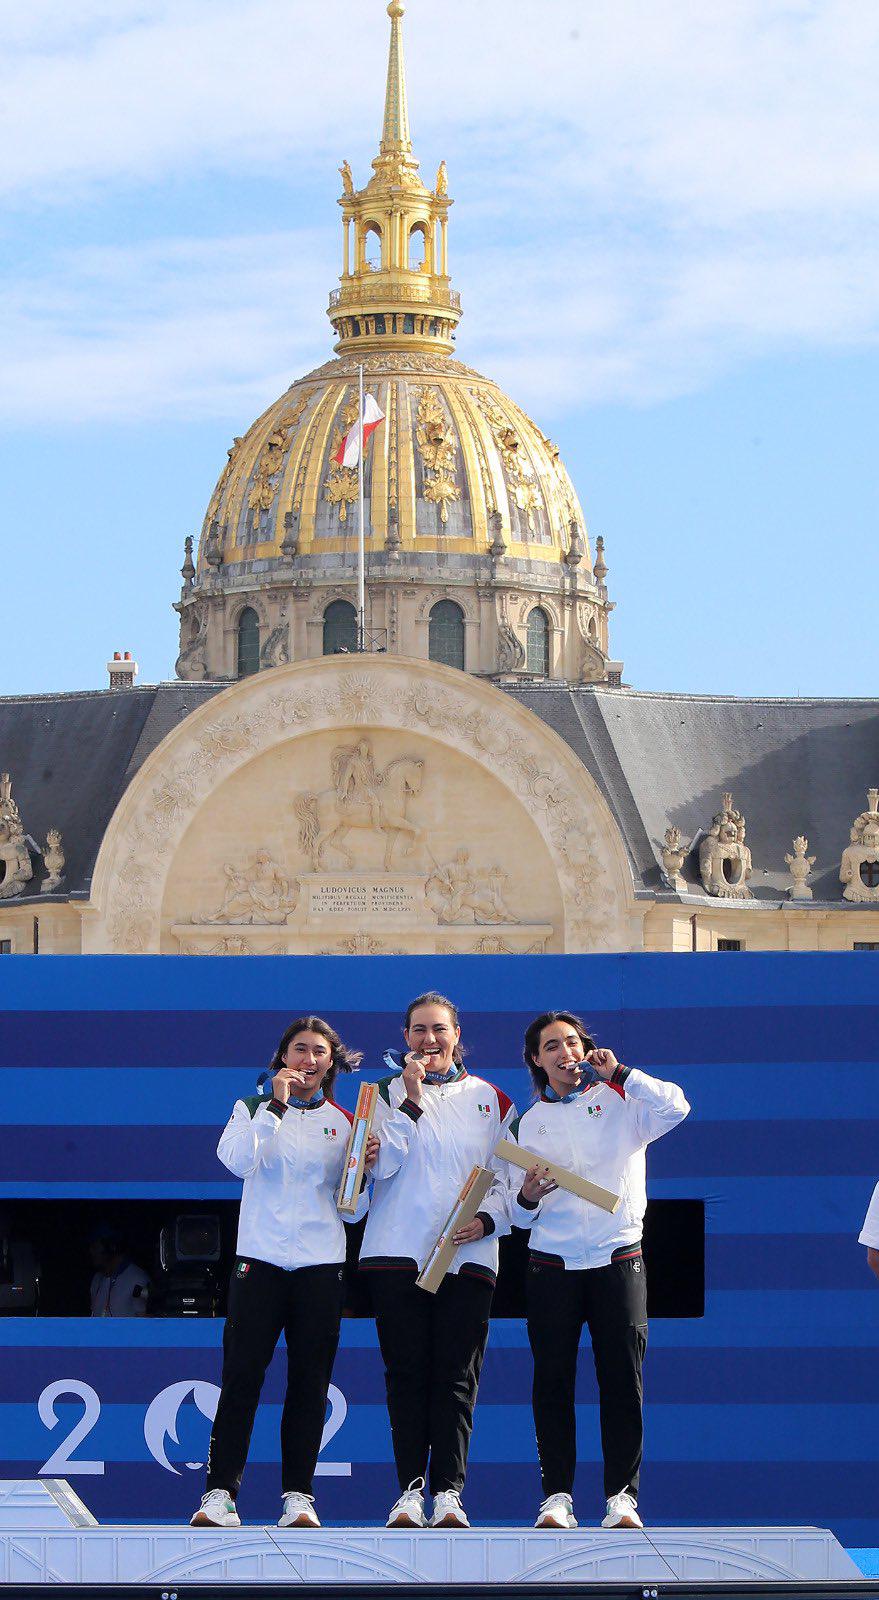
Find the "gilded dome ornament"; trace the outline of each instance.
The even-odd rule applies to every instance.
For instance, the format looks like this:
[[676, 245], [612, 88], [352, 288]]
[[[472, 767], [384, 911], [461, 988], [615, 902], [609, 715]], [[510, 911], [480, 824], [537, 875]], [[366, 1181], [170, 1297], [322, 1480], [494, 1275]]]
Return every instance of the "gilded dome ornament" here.
[[432, 504], [439, 504], [441, 520], [444, 525], [448, 523], [448, 505], [460, 499], [460, 491], [455, 481], [455, 473], [457, 449], [454, 436], [443, 409], [440, 395], [436, 389], [425, 389], [418, 407], [416, 441], [426, 469], [425, 474], [424, 499]]
[[341, 413], [342, 426], [334, 429], [330, 453], [332, 459], [329, 474], [324, 491], [324, 498], [331, 506], [338, 506], [340, 523], [347, 522], [347, 507], [358, 499], [358, 469], [343, 466], [334, 459], [341, 447], [347, 434], [356, 422], [359, 412], [358, 402], [349, 399]]
[[[205, 515], [194, 573], [180, 599], [180, 677], [233, 679], [244, 658], [234, 622], [245, 604], [260, 614], [259, 666], [286, 651], [291, 661], [351, 645], [344, 610], [327, 619], [330, 602], [360, 603], [353, 539], [359, 495], [358, 471], [334, 460], [347, 430], [356, 422], [360, 371], [386, 422], [366, 468], [364, 507], [365, 590], [364, 635], [372, 648], [419, 656], [443, 649], [468, 672], [520, 671], [518, 606], [558, 606], [552, 674], [575, 681], [606, 681], [622, 664], [608, 662], [606, 569], [600, 555], [594, 572], [584, 513], [555, 443], [494, 382], [455, 357], [455, 337], [463, 311], [449, 274], [448, 226], [451, 209], [446, 162], [439, 162], [432, 190], [423, 182], [411, 139], [403, 53], [402, 4], [393, 2], [381, 136], [368, 181], [358, 188], [349, 160], [340, 163], [341, 261], [327, 311], [336, 355], [298, 380], [234, 443]], [[428, 617], [439, 591], [461, 611], [463, 636], [450, 612], [443, 644]], [[594, 608], [596, 633], [586, 638], [576, 621], [580, 605]]]

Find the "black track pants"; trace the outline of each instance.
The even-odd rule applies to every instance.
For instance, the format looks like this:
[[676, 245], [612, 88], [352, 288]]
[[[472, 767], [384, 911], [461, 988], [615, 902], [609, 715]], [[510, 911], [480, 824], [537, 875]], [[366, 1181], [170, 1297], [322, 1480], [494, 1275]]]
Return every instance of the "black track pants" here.
[[338, 1342], [343, 1298], [343, 1268], [339, 1265], [321, 1265], [289, 1271], [255, 1259], [237, 1258], [231, 1280], [223, 1344], [224, 1356], [220, 1395], [208, 1456], [207, 1489], [224, 1488], [235, 1498], [239, 1490], [264, 1377], [282, 1331], [287, 1341], [288, 1379], [281, 1424], [282, 1492], [312, 1493], [312, 1481], [325, 1421], [327, 1394]]
[[562, 1264], [546, 1264], [532, 1257], [527, 1274], [528, 1333], [534, 1360], [533, 1407], [544, 1496], [573, 1492], [576, 1458], [575, 1382], [579, 1342], [584, 1324], [589, 1328], [598, 1383], [605, 1494], [609, 1497], [626, 1489], [636, 1500], [643, 1446], [642, 1403], [642, 1364], [647, 1342], [646, 1285], [643, 1260], [639, 1255], [588, 1271], [567, 1271]]
[[417, 1288], [415, 1268], [395, 1267], [367, 1272], [385, 1369], [387, 1399], [396, 1467], [401, 1490], [420, 1477], [429, 1478], [430, 1493], [463, 1489], [479, 1379], [488, 1335], [493, 1282], [463, 1274], [447, 1274], [436, 1296]]

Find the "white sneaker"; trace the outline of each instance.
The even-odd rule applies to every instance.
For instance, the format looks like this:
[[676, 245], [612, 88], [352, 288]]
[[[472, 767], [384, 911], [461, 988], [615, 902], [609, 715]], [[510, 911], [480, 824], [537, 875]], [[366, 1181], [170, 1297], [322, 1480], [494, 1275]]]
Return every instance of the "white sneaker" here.
[[623, 1491], [607, 1499], [607, 1512], [601, 1523], [602, 1528], [643, 1529], [643, 1523], [638, 1513], [635, 1500], [627, 1491]]
[[283, 1494], [283, 1510], [278, 1524], [279, 1528], [309, 1527], [318, 1529], [321, 1525], [314, 1508], [314, 1497], [294, 1491]]
[[428, 1526], [424, 1511], [424, 1478], [416, 1478], [400, 1496], [389, 1511], [386, 1528], [424, 1528]]
[[461, 1502], [460, 1494], [456, 1491], [440, 1491], [434, 1497], [434, 1507], [429, 1526], [433, 1528], [453, 1528], [470, 1529], [470, 1524]]
[[241, 1523], [231, 1496], [225, 1489], [215, 1489], [203, 1494], [200, 1506], [189, 1522], [191, 1527], [240, 1528]]
[[573, 1512], [572, 1497], [565, 1493], [556, 1493], [544, 1500], [540, 1507], [535, 1525], [536, 1528], [559, 1529], [573, 1529], [579, 1526]]

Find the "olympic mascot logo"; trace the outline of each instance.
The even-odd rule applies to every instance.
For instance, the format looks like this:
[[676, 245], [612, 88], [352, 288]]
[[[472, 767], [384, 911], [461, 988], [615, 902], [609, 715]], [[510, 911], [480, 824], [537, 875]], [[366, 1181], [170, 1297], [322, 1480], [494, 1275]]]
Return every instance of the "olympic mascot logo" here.
[[[191, 1397], [202, 1416], [212, 1424], [216, 1413], [220, 1392], [218, 1385], [200, 1380], [184, 1380], [170, 1385], [158, 1393], [148, 1407], [144, 1421], [144, 1436], [147, 1446], [156, 1462], [167, 1471], [180, 1476], [180, 1468], [169, 1461], [166, 1452], [166, 1440], [179, 1444], [178, 1417], [182, 1404]], [[187, 1468], [198, 1470], [204, 1463], [191, 1461], [186, 1463]]]

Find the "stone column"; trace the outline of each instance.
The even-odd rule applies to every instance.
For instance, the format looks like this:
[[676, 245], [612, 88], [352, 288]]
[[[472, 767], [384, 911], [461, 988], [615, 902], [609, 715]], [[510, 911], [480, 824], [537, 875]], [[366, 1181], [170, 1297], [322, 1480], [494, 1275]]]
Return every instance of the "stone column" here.
[[291, 592], [291, 659], [297, 662], [308, 658], [308, 640], [306, 622], [306, 605], [310, 592], [308, 588], [294, 588]]

